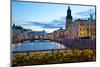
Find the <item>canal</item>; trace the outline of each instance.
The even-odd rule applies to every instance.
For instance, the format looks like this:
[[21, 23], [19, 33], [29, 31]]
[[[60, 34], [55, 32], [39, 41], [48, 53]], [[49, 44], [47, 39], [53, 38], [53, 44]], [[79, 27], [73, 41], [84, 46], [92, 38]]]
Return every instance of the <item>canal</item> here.
[[62, 44], [48, 40], [42, 40], [44, 41], [38, 40], [34, 40], [34, 42], [26, 41], [25, 41], [22, 43], [13, 44], [12, 51], [31, 51], [38, 50], [42, 50], [55, 49], [67, 49], [65, 48], [67, 47]]

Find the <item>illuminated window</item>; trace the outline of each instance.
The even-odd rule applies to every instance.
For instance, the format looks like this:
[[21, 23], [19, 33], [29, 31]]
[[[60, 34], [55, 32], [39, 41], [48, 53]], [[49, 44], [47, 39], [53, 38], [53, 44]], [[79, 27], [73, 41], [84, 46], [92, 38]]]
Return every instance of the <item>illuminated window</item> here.
[[87, 32], [87, 35], [89, 35], [89, 32]]
[[95, 31], [95, 28], [93, 28], [93, 31]]
[[85, 29], [87, 28], [83, 27], [83, 31], [85, 31]]
[[80, 31], [82, 31], [82, 28], [80, 28]]
[[83, 33], [80, 33], [80, 37], [82, 34]]
[[85, 36], [85, 33], [84, 34]]
[[90, 31], [92, 31], [92, 28], [90, 28]]

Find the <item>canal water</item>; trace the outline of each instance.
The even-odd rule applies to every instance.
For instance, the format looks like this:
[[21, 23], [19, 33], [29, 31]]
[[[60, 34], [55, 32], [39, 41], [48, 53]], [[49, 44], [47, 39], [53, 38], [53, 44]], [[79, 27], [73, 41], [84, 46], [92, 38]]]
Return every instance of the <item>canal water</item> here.
[[[55, 49], [67, 49], [65, 48], [67, 47], [62, 44], [48, 40], [42, 40], [44, 41], [38, 40], [33, 41], [35, 42], [26, 41], [22, 43], [13, 44], [12, 51], [25, 51], [38, 50], [42, 50]], [[14, 47], [14, 45], [15, 45], [15, 46]]]

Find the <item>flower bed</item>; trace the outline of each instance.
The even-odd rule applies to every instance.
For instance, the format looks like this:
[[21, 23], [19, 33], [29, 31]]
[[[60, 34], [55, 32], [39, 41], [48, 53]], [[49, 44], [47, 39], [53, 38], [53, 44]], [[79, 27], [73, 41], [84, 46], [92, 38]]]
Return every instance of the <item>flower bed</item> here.
[[96, 60], [95, 57], [96, 54], [94, 53], [96, 53], [95, 50], [90, 49], [87, 49], [83, 50], [68, 50], [58, 51], [60, 52], [56, 51], [52, 53], [53, 52], [33, 52], [28, 55], [24, 53], [20, 53], [13, 56], [12, 61], [12, 65], [31, 65], [44, 64], [59, 63], [67, 63], [78, 62], [82, 62], [95, 61]]

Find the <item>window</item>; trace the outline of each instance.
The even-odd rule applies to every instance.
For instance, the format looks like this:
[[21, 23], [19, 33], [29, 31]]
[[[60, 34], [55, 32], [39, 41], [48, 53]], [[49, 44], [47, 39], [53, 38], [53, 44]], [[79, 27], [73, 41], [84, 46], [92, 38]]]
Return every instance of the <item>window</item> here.
[[80, 31], [82, 31], [82, 28], [80, 28]]
[[82, 22], [79, 24], [82, 26], [85, 24]]
[[92, 28], [90, 28], [90, 31], [92, 31]]
[[87, 28], [83, 27], [83, 31], [85, 31], [85, 29]]
[[85, 36], [85, 33], [84, 34]]
[[82, 34], [83, 33], [80, 33], [80, 37]]
[[87, 31], [89, 31], [89, 28], [87, 28]]
[[93, 28], [93, 31], [95, 31], [95, 28]]

